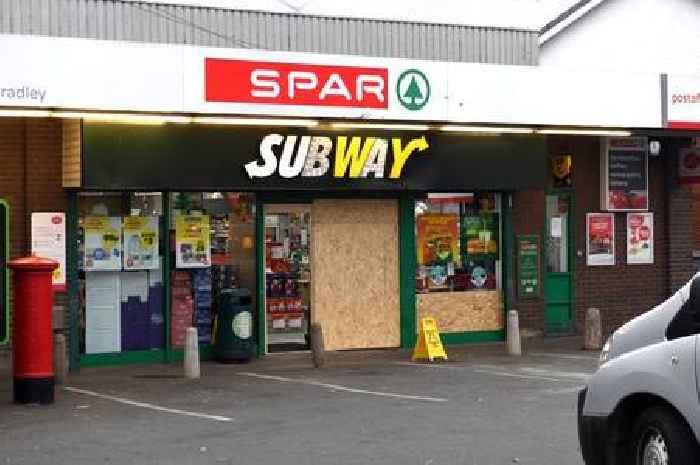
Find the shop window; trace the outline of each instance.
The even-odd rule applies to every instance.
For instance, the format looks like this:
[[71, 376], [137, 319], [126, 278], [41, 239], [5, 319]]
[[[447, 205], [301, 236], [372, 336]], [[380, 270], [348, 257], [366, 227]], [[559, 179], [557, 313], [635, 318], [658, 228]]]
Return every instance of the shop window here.
[[174, 256], [171, 261], [171, 343], [174, 348], [183, 348], [185, 340], [185, 329], [189, 326], [196, 326], [197, 331], [200, 344], [212, 343], [222, 291], [233, 288], [248, 292], [254, 305], [256, 283], [254, 201], [253, 195], [229, 192], [215, 192], [193, 193], [171, 193], [171, 212], [170, 239]]
[[161, 266], [164, 247], [160, 232], [162, 228], [162, 195], [157, 193], [112, 192], [91, 192], [79, 194], [79, 249], [81, 353], [92, 354], [140, 350], [163, 349], [165, 342], [162, 272]]
[[[206, 344], [212, 341], [221, 290], [228, 288], [248, 288], [254, 299], [255, 279], [255, 231], [252, 195], [225, 192], [199, 193], [160, 193], [118, 192], [102, 193], [90, 192], [79, 195], [79, 263], [81, 282], [81, 353], [90, 354], [164, 349], [168, 337], [173, 348], [183, 347], [186, 327], [197, 326], [200, 343]], [[171, 315], [165, 315], [164, 273], [171, 273]], [[170, 224], [164, 224], [163, 195], [170, 195]], [[163, 270], [166, 241], [170, 241], [170, 269]], [[166, 335], [165, 318], [170, 317], [171, 333]]]
[[416, 293], [455, 292], [482, 290], [492, 290], [500, 288], [501, 219], [500, 212], [500, 195], [493, 193], [465, 193], [461, 194], [428, 194], [426, 198], [415, 201], [417, 267], [416, 274]]

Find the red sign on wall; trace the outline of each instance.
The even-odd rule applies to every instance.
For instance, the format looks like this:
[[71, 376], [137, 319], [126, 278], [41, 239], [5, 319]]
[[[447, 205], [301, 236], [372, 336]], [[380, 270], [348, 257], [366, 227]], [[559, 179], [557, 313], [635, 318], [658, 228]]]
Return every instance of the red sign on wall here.
[[349, 66], [320, 65], [293, 63], [278, 63], [257, 61], [205, 58], [205, 99], [209, 102], [224, 102], [281, 105], [298, 105], [371, 108], [384, 109], [388, 108], [388, 70], [384, 68], [373, 68]]

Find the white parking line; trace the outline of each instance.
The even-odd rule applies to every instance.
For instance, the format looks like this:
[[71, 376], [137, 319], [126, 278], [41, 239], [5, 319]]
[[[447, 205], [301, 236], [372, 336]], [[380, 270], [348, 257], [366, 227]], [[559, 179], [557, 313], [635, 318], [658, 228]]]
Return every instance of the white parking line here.
[[488, 374], [496, 376], [510, 377], [528, 380], [534, 380], [554, 382], [572, 382], [568, 379], [561, 378], [573, 378], [580, 379], [588, 375], [582, 373], [557, 372], [544, 370], [539, 371], [535, 368], [531, 368], [529, 373], [524, 368], [525, 373], [512, 372], [503, 370], [504, 367], [493, 365], [480, 365], [464, 366], [466, 365], [427, 364], [408, 362], [396, 362], [396, 364], [406, 366], [415, 366], [428, 368], [445, 369], [471, 370], [477, 373]]
[[597, 353], [589, 355], [582, 355], [563, 353], [536, 352], [528, 352], [527, 355], [535, 356], [540, 357], [549, 357], [565, 359], [578, 360], [585, 360], [592, 361], [596, 360], [600, 357]]
[[571, 372], [565, 371], [551, 370], [533, 367], [520, 367], [519, 369], [524, 372], [529, 373], [540, 375], [557, 377], [570, 378], [584, 380], [588, 378], [590, 374], [583, 372]]
[[87, 395], [124, 404], [167, 413], [187, 416], [216, 421], [223, 422], [230, 422], [234, 420], [232, 418], [223, 416], [206, 414], [164, 407], [148, 403], [135, 401], [128, 399], [78, 388], [72, 387], [64, 387], [64, 389], [70, 392]]
[[242, 372], [237, 374], [239, 375], [282, 382], [302, 384], [325, 388], [336, 391], [341, 391], [353, 393], [410, 400], [433, 402], [447, 402], [449, 399], [426, 396], [411, 395], [387, 392], [373, 391], [355, 388], [334, 384], [325, 383], [313, 380], [305, 379], [299, 379], [249, 372]]

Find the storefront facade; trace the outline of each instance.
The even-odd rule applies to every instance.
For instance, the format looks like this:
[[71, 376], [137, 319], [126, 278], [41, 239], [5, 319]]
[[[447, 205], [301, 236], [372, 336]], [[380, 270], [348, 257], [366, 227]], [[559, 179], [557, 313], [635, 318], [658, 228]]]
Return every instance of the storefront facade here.
[[[621, 310], [606, 321], [606, 329], [631, 315], [619, 297], [622, 286], [605, 284], [623, 272], [652, 290], [637, 301], [640, 309], [659, 300], [669, 290], [669, 165], [686, 141], [663, 140], [661, 157], [648, 156], [648, 141], [665, 133], [658, 76], [544, 70], [533, 68], [175, 46], [167, 47], [61, 39], [14, 38], [8, 53], [32, 45], [41, 69], [17, 67], [12, 71], [15, 82], [31, 82], [29, 75], [55, 75], [54, 56], [71, 51], [81, 72], [75, 80], [48, 80], [24, 89], [13, 110], [3, 101], [7, 115], [61, 122], [60, 157], [65, 218], [68, 325], [72, 365], [168, 361], [181, 358], [185, 326], [197, 326], [204, 356], [210, 353], [220, 295], [229, 288], [249, 291], [258, 354], [307, 347], [310, 323], [321, 324], [327, 350], [413, 347], [419, 318], [434, 316], [446, 343], [503, 340], [505, 310], [519, 309], [523, 329], [550, 335], [576, 333], [586, 307], [615, 305]], [[654, 245], [650, 260], [634, 263], [627, 260], [628, 214], [653, 213], [653, 226], [644, 215], [632, 218], [635, 243]], [[616, 178], [600, 167], [612, 148], [635, 151], [628, 162], [615, 164]], [[634, 177], [641, 181], [616, 194], [615, 182]], [[611, 206], [600, 201], [620, 197], [629, 203]], [[614, 220], [592, 217], [588, 214], [611, 212]], [[592, 263], [613, 256], [612, 263]]]

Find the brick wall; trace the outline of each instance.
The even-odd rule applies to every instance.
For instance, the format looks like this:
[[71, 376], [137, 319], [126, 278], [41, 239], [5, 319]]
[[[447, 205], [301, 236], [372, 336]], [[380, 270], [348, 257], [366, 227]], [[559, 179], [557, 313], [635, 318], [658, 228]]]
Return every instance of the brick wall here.
[[[513, 227], [516, 235], [535, 234], [540, 237], [540, 248], [542, 248], [542, 233], [544, 229], [544, 219], [545, 195], [543, 190], [516, 191], [513, 195]], [[519, 324], [522, 329], [542, 333], [544, 329], [543, 272], [541, 269], [541, 276], [540, 297], [536, 299], [520, 299], [516, 296], [513, 308], [519, 310]]]
[[[11, 211], [11, 242], [10, 251], [12, 259], [30, 253], [30, 214], [35, 211], [64, 211], [66, 206], [66, 196], [61, 185], [61, 144], [62, 130], [61, 121], [56, 119], [14, 118], [0, 118], [0, 197], [9, 203]], [[55, 304], [64, 308], [66, 300], [65, 294], [56, 294]]]
[[608, 334], [633, 317], [648, 310], [668, 297], [668, 265], [667, 208], [665, 188], [665, 167], [662, 157], [649, 157], [649, 183], [650, 211], [654, 213], [654, 265], [626, 265], [626, 213], [615, 213], [615, 265], [592, 267], [586, 266], [586, 213], [601, 211], [600, 206], [600, 140], [594, 137], [551, 138], [549, 145], [551, 153], [572, 153], [574, 170], [576, 249], [577, 253], [575, 273], [576, 313], [577, 327], [582, 329], [586, 308], [597, 307], [601, 312], [604, 334]]

